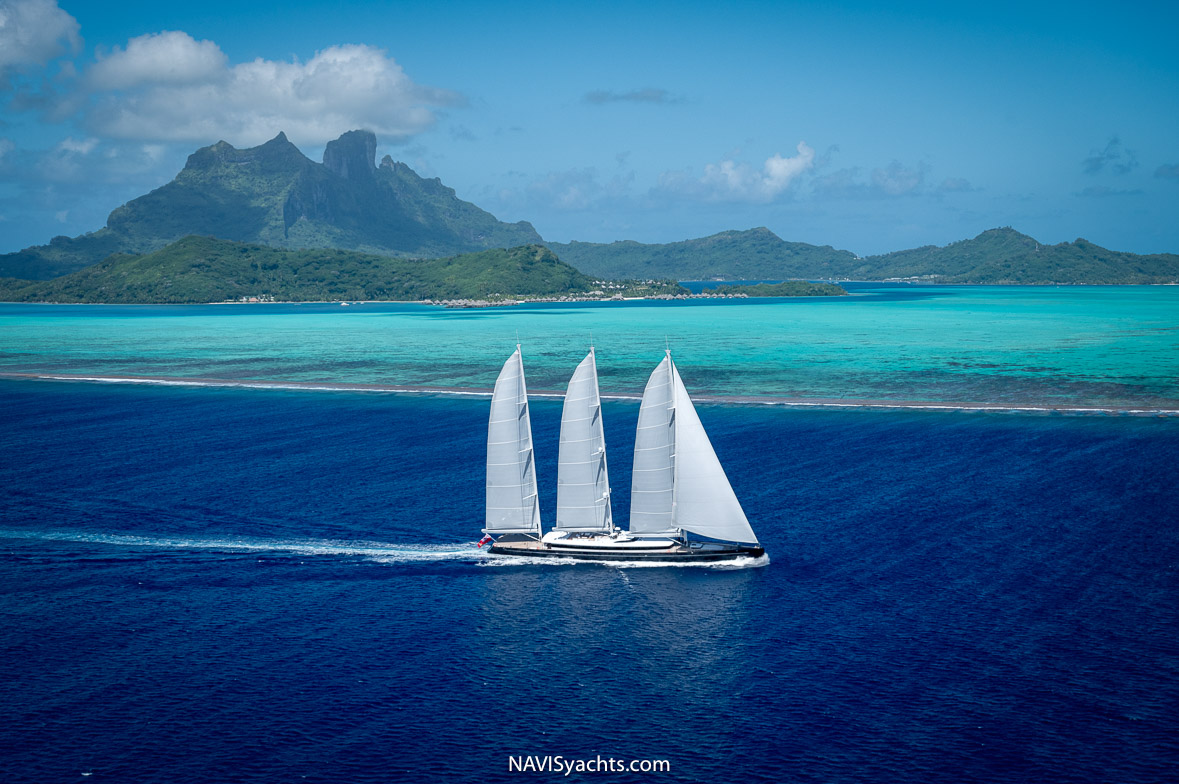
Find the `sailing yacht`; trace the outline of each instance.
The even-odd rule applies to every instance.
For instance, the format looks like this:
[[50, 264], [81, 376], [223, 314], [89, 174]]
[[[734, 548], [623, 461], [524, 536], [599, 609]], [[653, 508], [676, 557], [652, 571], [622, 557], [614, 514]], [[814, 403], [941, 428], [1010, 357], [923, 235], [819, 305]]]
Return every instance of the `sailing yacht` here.
[[760, 556], [764, 554], [716, 455], [668, 351], [647, 382], [640, 408], [635, 444], [629, 530], [623, 531], [613, 521], [595, 356], [593, 348], [573, 373], [564, 400], [560, 436], [556, 524], [550, 532], [542, 532], [527, 394], [520, 346], [502, 368], [493, 392], [488, 434], [485, 535], [492, 540], [491, 553], [606, 561], [711, 561]]

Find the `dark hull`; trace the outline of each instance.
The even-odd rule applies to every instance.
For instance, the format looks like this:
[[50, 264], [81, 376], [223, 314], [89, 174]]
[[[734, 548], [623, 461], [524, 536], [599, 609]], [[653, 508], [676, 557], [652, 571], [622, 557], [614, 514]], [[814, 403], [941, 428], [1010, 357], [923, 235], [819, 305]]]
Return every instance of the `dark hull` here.
[[741, 558], [756, 558], [764, 555], [764, 548], [757, 546], [728, 546], [706, 545], [699, 547], [686, 547], [680, 546], [655, 550], [614, 549], [601, 547], [583, 549], [567, 546], [553, 547], [532, 542], [524, 543], [495, 543], [490, 547], [489, 552], [498, 554], [539, 558], [563, 558], [589, 561], [612, 562], [663, 562], [670, 563], [726, 561]]

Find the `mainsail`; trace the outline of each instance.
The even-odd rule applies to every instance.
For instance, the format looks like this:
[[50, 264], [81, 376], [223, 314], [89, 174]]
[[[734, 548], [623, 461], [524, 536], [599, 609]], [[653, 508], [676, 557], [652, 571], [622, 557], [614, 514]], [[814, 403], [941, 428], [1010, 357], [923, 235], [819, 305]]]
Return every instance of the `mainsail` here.
[[630, 532], [644, 535], [689, 532], [716, 540], [743, 543], [757, 543], [756, 537], [731, 486], [668, 352], [649, 380], [641, 404], [636, 439]]
[[576, 369], [569, 383], [564, 401], [560, 432], [556, 529], [565, 531], [610, 532], [613, 527], [601, 410], [594, 352], [593, 348]]
[[638, 418], [632, 475], [630, 532], [638, 534], [661, 534], [678, 533], [673, 518], [675, 477], [674, 470], [676, 448], [671, 360], [669, 353], [651, 375], [644, 391]]
[[485, 533], [541, 533], [540, 517], [530, 421], [521, 352], [519, 346], [505, 363], [497, 379], [492, 396], [487, 445]]

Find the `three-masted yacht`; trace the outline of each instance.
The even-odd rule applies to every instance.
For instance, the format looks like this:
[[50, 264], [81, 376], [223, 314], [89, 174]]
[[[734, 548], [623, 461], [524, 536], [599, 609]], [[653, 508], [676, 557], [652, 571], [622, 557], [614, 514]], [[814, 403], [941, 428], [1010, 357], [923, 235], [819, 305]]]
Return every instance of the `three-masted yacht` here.
[[629, 530], [623, 531], [613, 521], [595, 356], [593, 347], [574, 372], [565, 395], [560, 435], [556, 524], [550, 532], [542, 531], [527, 394], [519, 345], [498, 376], [492, 398], [488, 432], [485, 535], [495, 541], [489, 550], [502, 554], [609, 561], [711, 561], [760, 556], [764, 553], [710, 443], [668, 350], [646, 384], [639, 413], [634, 452]]

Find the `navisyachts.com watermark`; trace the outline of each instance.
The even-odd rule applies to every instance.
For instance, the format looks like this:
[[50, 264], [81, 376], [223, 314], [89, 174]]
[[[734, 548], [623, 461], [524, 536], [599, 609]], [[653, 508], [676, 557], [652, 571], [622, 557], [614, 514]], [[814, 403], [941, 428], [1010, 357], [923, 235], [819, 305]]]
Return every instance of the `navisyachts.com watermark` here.
[[524, 773], [549, 773], [567, 776], [577, 773], [670, 773], [670, 761], [653, 759], [629, 760], [598, 756], [588, 759], [579, 759], [567, 758], [561, 755], [508, 755], [508, 771]]

